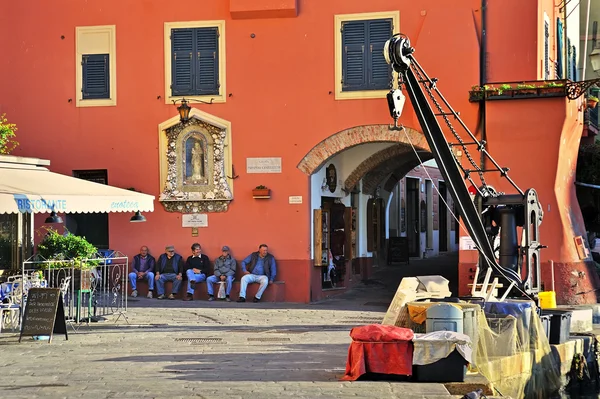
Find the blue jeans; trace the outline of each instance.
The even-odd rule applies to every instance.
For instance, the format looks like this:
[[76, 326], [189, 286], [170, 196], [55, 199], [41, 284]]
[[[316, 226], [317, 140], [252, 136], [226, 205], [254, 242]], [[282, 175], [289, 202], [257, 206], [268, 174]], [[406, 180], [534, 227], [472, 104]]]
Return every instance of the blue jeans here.
[[269, 281], [267, 276], [265, 275], [245, 274], [241, 279], [241, 287], [239, 296], [245, 298], [246, 296], [247, 285], [251, 283], [260, 283], [260, 287], [255, 296], [259, 300], [262, 296], [262, 295], [268, 286]]
[[206, 280], [206, 275], [202, 273], [198, 274], [194, 273], [192, 269], [188, 269], [186, 273], [188, 280], [187, 294], [188, 293], [194, 295], [194, 290], [191, 286], [191, 282], [195, 282], [198, 283], [202, 282]]
[[[148, 271], [146, 275], [138, 279], [141, 280], [146, 279], [148, 283], [149, 288], [149, 292], [154, 290], [154, 273], [149, 271]], [[129, 274], [129, 278], [132, 289], [133, 290], [137, 290], [137, 282], [138, 278], [136, 272], [132, 272], [130, 273]]]
[[158, 294], [163, 296], [165, 293], [164, 284], [168, 281], [173, 281], [172, 288], [172, 292], [173, 296], [179, 292], [180, 286], [182, 281], [177, 279], [177, 274], [173, 273], [169, 273], [165, 274], [160, 274], [159, 278], [156, 282]]
[[[219, 276], [212, 275], [207, 278], [207, 289], [208, 293], [210, 296], [214, 296], [214, 284], [219, 283], [217, 282], [221, 281]], [[226, 295], [229, 296], [232, 288], [232, 284], [235, 277], [233, 276], [227, 276], [226, 279]]]

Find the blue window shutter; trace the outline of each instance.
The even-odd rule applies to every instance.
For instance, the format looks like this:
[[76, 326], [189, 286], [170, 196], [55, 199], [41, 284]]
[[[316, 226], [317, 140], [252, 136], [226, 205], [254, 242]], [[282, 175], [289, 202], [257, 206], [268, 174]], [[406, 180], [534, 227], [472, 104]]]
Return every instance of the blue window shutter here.
[[342, 23], [342, 90], [346, 91], [367, 90], [367, 52], [368, 45], [367, 40], [367, 25], [366, 21], [353, 21]]
[[207, 95], [219, 93], [219, 58], [218, 47], [219, 35], [218, 28], [214, 27], [208, 28], [199, 28], [195, 29], [196, 50], [195, 59], [195, 94]]
[[90, 54], [88, 55], [82, 55], [82, 76], [83, 80], [82, 89], [82, 99], [110, 99], [109, 54]]
[[566, 63], [567, 79], [574, 80], [572, 76], [572, 64], [571, 66], [572, 60], [572, 48], [570, 38], [567, 37], [567, 58]]
[[576, 46], [572, 46], [571, 56], [572, 56], [571, 64], [572, 70], [572, 79], [573, 81], [577, 81], [577, 59]]
[[190, 95], [194, 94], [193, 81], [193, 72], [194, 66], [193, 62], [194, 44], [194, 29], [173, 29], [171, 32], [172, 58], [172, 62], [171, 66], [172, 72], [172, 82], [171, 87], [173, 96]]
[[550, 75], [550, 65], [549, 44], [549, 40], [550, 32], [549, 23], [548, 21], [544, 21], [544, 79], [549, 79]]
[[383, 53], [383, 49], [386, 41], [390, 39], [393, 33], [393, 23], [392, 19], [383, 19], [379, 20], [373, 20], [368, 22], [368, 41], [369, 45], [368, 70], [368, 88], [374, 90], [380, 90], [389, 88], [391, 79], [391, 67], [385, 60]]
[[563, 54], [564, 50], [563, 39], [563, 24], [559, 17], [557, 19], [557, 70], [556, 68], [557, 79], [563, 79]]

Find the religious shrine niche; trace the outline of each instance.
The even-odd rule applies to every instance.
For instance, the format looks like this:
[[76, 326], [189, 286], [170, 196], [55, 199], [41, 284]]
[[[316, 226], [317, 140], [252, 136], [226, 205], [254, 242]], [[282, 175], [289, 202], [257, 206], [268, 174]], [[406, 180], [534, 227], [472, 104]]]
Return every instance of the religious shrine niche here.
[[226, 160], [226, 154], [227, 130], [192, 117], [186, 124], [179, 123], [164, 130], [167, 139], [166, 148], [166, 179], [163, 190], [159, 198], [165, 209], [170, 212], [192, 213], [207, 212], [222, 212], [227, 211], [229, 203], [233, 198], [225, 170]]

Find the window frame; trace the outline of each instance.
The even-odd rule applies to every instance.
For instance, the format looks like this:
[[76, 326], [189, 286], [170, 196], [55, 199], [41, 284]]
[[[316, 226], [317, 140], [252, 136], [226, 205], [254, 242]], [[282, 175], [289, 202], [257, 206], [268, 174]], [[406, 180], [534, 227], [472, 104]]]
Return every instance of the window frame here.
[[[76, 82], [76, 107], [83, 107], [108, 106], [117, 106], [116, 46], [116, 25], [104, 25], [102, 26], [83, 26], [75, 28], [76, 48], [76, 72], [75, 76]], [[83, 55], [98, 55], [100, 54], [109, 54], [109, 70], [108, 74], [109, 84], [109, 98], [103, 98], [97, 99], [93, 98], [83, 99]]]
[[[226, 44], [225, 20], [212, 20], [210, 21], [198, 21], [164, 22], [164, 76], [165, 104], [171, 104], [175, 101], [181, 100], [185, 97], [192, 98], [208, 102], [218, 103], [222, 103], [226, 102]], [[218, 61], [219, 89], [218, 94], [208, 95], [172, 95], [172, 91], [171, 87], [172, 81], [172, 54], [171, 31], [174, 29], [194, 29], [196, 28], [217, 28], [219, 33], [218, 42]]]
[[[345, 22], [360, 21], [365, 21], [383, 19], [392, 19], [392, 32], [400, 32], [400, 15], [399, 11], [386, 11], [382, 12], [334, 15], [334, 41], [335, 45], [334, 52], [334, 57], [335, 71], [334, 76], [335, 100], [358, 99], [371, 99], [384, 98], [389, 90], [358, 90], [344, 91], [342, 86], [343, 64], [342, 24]], [[397, 73], [392, 71], [392, 77], [394, 81], [394, 87], [397, 87]]]

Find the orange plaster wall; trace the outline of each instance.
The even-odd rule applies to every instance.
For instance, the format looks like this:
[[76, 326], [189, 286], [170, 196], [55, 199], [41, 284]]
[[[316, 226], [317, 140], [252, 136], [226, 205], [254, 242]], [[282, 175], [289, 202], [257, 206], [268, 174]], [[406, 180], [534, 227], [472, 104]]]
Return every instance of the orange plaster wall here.
[[487, 82], [535, 80], [538, 78], [538, 43], [540, 36], [537, 23], [538, 17], [538, 1], [508, 0], [488, 0], [488, 8], [487, 17], [488, 25], [487, 34], [488, 56], [487, 55], [488, 65]]
[[[579, 260], [575, 247], [571, 245], [573, 235], [579, 235], [583, 226], [580, 211], [575, 198], [574, 176], [581, 129], [581, 122], [577, 120], [576, 103], [570, 102], [565, 98], [549, 98], [547, 99], [503, 101], [491, 101], [487, 103], [487, 137], [489, 151], [501, 166], [510, 168], [509, 175], [523, 191], [534, 187], [543, 206], [544, 218], [540, 230], [540, 241], [549, 248], [542, 250], [542, 261], [550, 260], [568, 262]], [[515, 192], [508, 184], [497, 177], [489, 176], [489, 181], [500, 191], [511, 193]]]
[[[217, 256], [221, 245], [228, 244], [237, 258], [243, 258], [265, 241], [280, 263], [279, 278], [286, 280], [286, 300], [309, 301], [311, 275], [310, 248], [309, 178], [295, 167], [313, 146], [332, 134], [353, 126], [388, 123], [390, 119], [385, 99], [335, 101], [334, 96], [334, 15], [356, 13], [400, 10], [401, 31], [409, 36], [418, 47], [416, 55], [430, 76], [439, 77], [441, 90], [473, 130], [477, 119], [477, 105], [468, 103], [467, 90], [478, 81], [478, 48], [476, 24], [480, 0], [461, 0], [445, 6], [440, 1], [399, 2], [391, 0], [298, 1], [298, 18], [231, 19], [231, 5], [242, 4], [223, 0], [205, 0], [178, 7], [168, 2], [144, 1], [91, 0], [74, 4], [68, 0], [35, 1], [35, 12], [30, 12], [32, 4], [7, 2], [0, 16], [0, 36], [17, 40], [4, 40], [0, 72], [3, 77], [0, 92], [0, 111], [19, 127], [20, 146], [13, 154], [51, 159], [53, 171], [70, 175], [74, 169], [107, 169], [109, 185], [133, 188], [159, 197], [158, 124], [176, 115], [175, 107], [164, 103], [164, 80], [163, 35], [165, 22], [204, 20], [226, 20], [227, 84], [226, 103], [192, 106], [232, 122], [233, 165], [239, 178], [234, 181], [234, 199], [227, 213], [209, 213], [209, 227], [201, 229], [198, 237], [192, 237], [189, 229], [181, 228], [181, 214], [165, 212], [158, 200], [146, 223], [130, 224], [128, 214], [110, 214], [110, 246], [132, 257], [144, 243], [156, 254], [161, 253], [165, 244], [174, 244], [182, 254], [187, 254], [192, 242], [199, 241], [210, 258]], [[117, 107], [75, 108], [75, 26], [116, 25], [117, 77]], [[283, 174], [246, 174], [246, 157], [282, 157]], [[259, 201], [252, 199], [250, 189], [260, 184], [272, 188], [272, 199]], [[304, 205], [290, 205], [287, 198], [293, 195], [303, 195]], [[409, 114], [403, 118], [407, 125], [417, 127]]]

